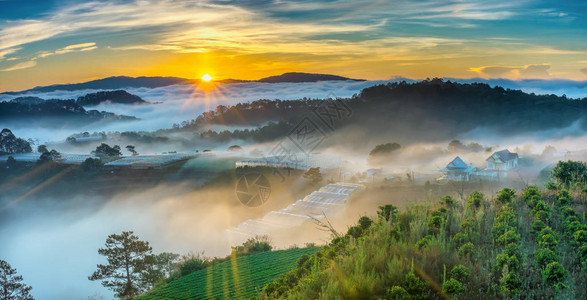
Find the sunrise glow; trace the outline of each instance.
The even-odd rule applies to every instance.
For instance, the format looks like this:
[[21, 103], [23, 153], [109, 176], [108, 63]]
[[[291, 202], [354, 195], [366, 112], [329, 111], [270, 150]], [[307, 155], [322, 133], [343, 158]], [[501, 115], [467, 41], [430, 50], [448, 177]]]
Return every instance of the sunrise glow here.
[[201, 79], [204, 81], [208, 82], [212, 80], [213, 78], [208, 74], [204, 74], [206, 75], [203, 75]]

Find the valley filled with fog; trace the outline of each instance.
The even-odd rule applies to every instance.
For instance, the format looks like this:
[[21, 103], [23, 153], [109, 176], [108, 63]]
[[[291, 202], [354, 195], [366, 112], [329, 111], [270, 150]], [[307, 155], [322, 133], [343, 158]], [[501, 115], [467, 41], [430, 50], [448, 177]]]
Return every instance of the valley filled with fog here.
[[[139, 171], [115, 176], [132, 177], [118, 186], [108, 179], [76, 178], [70, 174], [46, 175], [48, 184], [28, 182], [25, 173], [0, 184], [4, 192], [0, 199], [0, 256], [15, 265], [37, 294], [49, 299], [67, 298], [80, 299], [94, 295], [111, 298], [112, 294], [97, 282], [86, 280], [101, 260], [97, 252], [108, 234], [130, 230], [151, 244], [154, 252], [201, 253], [210, 258], [230, 255], [231, 247], [241, 243], [227, 232], [250, 219], [259, 219], [270, 212], [282, 209], [320, 188], [309, 184], [300, 172], [282, 171], [288, 174], [266, 173], [271, 183], [271, 194], [267, 203], [259, 207], [247, 207], [238, 201], [234, 185], [240, 174], [235, 168], [236, 161], [251, 160], [261, 161], [272, 154], [283, 139], [231, 138], [227, 140], [206, 138], [201, 132], [212, 131], [256, 129], [276, 121], [269, 116], [265, 122], [240, 125], [233, 122], [214, 122], [196, 131], [181, 124], [221, 105], [228, 107], [261, 99], [276, 100], [350, 98], [365, 89], [388, 81], [328, 81], [299, 83], [244, 83], [204, 85], [177, 85], [155, 88], [128, 88], [123, 90], [149, 103], [133, 105], [104, 102], [91, 109], [139, 118], [131, 121], [94, 122], [75, 127], [61, 126], [58, 119], [49, 127], [35, 127], [22, 123], [6, 123], [0, 120], [0, 128], [9, 128], [18, 138], [31, 139], [34, 153], [43, 144], [62, 153], [88, 155], [102, 143], [121, 146], [124, 157], [134, 154], [123, 148], [131, 142], [140, 155], [162, 156], [188, 152], [191, 158], [177, 167], [160, 173], [161, 178], [143, 178]], [[325, 131], [324, 140], [309, 152], [336, 160], [338, 168], [329, 171], [323, 167], [324, 182], [353, 181], [367, 185], [367, 190], [350, 203], [344, 213], [331, 218], [334, 226], [342, 232], [363, 214], [371, 216], [378, 206], [389, 202], [400, 207], [417, 204], [414, 199], [433, 201], [443, 193], [454, 194], [476, 188], [493, 195], [502, 187], [547, 183], [549, 171], [560, 158], [583, 159], [587, 158], [587, 135], [583, 119], [577, 119], [565, 127], [530, 129], [509, 134], [492, 127], [476, 126], [453, 133], [448, 126], [427, 124], [430, 130], [414, 129], [421, 120], [390, 127], [383, 116], [355, 116], [360, 112], [354, 111], [353, 117], [368, 119], [359, 126], [343, 126]], [[442, 169], [458, 155], [468, 164], [483, 169], [487, 158], [494, 152], [507, 149], [518, 154], [523, 168], [499, 182], [464, 187], [438, 184]], [[310, 242], [321, 244], [329, 240], [329, 233], [318, 230], [310, 221], [301, 232], [295, 229], [280, 231], [280, 236], [273, 237], [274, 247], [281, 249]], [[38, 97], [44, 99], [74, 99], [99, 90], [75, 90], [40, 93], [30, 92], [23, 95], [0, 95], [0, 101], [8, 101], [19, 96]], [[545, 86], [539, 88], [533, 83], [516, 82], [516, 88], [532, 93], [584, 96], [585, 84], [571, 90]], [[378, 144], [397, 142], [401, 146], [390, 154], [378, 156], [371, 152]], [[422, 186], [435, 186], [424, 190], [390, 183], [394, 178]], [[148, 136], [133, 140], [120, 132], [139, 132]], [[301, 118], [312, 115], [312, 107], [296, 112]], [[239, 145], [239, 152], [230, 151], [230, 145]], [[103, 171], [97, 176], [106, 178], [110, 175]], [[74, 142], [65, 140], [72, 136], [79, 138]], [[284, 126], [292, 129], [296, 122]], [[289, 129], [281, 134], [285, 139]], [[205, 157], [204, 150], [212, 154]], [[52, 187], [54, 179], [59, 184]]]

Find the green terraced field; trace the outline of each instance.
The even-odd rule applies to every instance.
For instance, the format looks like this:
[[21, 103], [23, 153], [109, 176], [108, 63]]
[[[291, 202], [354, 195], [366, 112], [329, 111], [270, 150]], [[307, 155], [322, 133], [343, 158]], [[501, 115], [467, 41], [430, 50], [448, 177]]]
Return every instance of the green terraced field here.
[[257, 294], [257, 290], [261, 289], [264, 285], [295, 267], [297, 259], [304, 254], [312, 255], [321, 248], [306, 248], [272, 251], [241, 257], [221, 263], [193, 273], [176, 280], [164, 286], [147, 293], [137, 298], [141, 300], [156, 299], [209, 299], [248, 298]]

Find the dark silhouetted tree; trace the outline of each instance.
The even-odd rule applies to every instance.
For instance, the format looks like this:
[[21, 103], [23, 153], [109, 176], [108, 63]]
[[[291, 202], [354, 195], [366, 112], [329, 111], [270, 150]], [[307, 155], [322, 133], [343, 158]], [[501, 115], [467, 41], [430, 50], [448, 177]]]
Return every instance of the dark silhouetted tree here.
[[42, 153], [47, 152], [49, 151], [46, 145], [39, 145], [37, 148], [37, 152]]
[[107, 144], [103, 143], [101, 145], [96, 148], [96, 150], [92, 151], [91, 154], [95, 155], [102, 158], [113, 157], [117, 157], [122, 155], [121, 151], [120, 146], [116, 145], [112, 147]]
[[11, 154], [14, 153], [29, 153], [33, 151], [30, 145], [26, 140], [16, 137], [9, 129], [5, 128], [0, 133], [0, 154], [2, 152]]
[[321, 173], [320, 171], [320, 167], [315, 167], [317, 168], [311, 168], [307, 171], [304, 173], [303, 177], [307, 179], [310, 179], [312, 185], [314, 186], [318, 185], [322, 182], [323, 178]]
[[5, 300], [30, 300], [35, 299], [29, 294], [32, 287], [28, 286], [22, 282], [23, 279], [21, 275], [17, 275], [16, 270], [11, 267], [6, 261], [0, 259], [0, 299]]
[[152, 252], [152, 249], [147, 241], [142, 241], [130, 231], [126, 231], [121, 234], [115, 234], [109, 235], [105, 243], [105, 247], [98, 250], [99, 254], [107, 257], [108, 264], [104, 265], [100, 264], [97, 265], [98, 270], [88, 277], [89, 280], [101, 280], [103, 286], [107, 287], [115, 292], [116, 296], [122, 298], [130, 298], [135, 296], [144, 290], [146, 277], [148, 277], [150, 269], [155, 262]]
[[135, 150], [135, 146], [131, 145], [127, 145], [126, 147], [127, 151], [131, 152], [132, 156], [137, 156], [138, 154], [139, 153]]

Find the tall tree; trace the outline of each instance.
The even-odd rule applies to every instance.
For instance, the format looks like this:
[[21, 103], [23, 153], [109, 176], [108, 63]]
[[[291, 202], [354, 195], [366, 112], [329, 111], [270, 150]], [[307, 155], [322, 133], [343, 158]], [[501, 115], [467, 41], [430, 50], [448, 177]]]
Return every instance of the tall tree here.
[[59, 163], [65, 161], [62, 157], [61, 153], [54, 149], [50, 150], [52, 151], [46, 151], [42, 153], [37, 161], [40, 164], [48, 162], [55, 162]]
[[112, 147], [107, 144], [103, 143], [101, 145], [96, 148], [96, 150], [92, 151], [92, 154], [102, 158], [107, 157], [117, 157], [122, 155], [121, 151], [120, 146], [116, 145]]
[[133, 145], [127, 145], [126, 148], [128, 151], [132, 153], [132, 156], [137, 156], [138, 154], [139, 153], [135, 150], [135, 146]]
[[4, 152], [5, 153], [28, 153], [33, 151], [29, 143], [25, 140], [21, 138], [17, 138], [9, 129], [5, 128], [0, 133], [0, 153]]
[[46, 145], [42, 144], [44, 145], [39, 145], [37, 148], [37, 152], [41, 153], [48, 152], [49, 152], [49, 151]]
[[30, 294], [31, 287], [23, 283], [21, 283], [23, 279], [21, 275], [16, 275], [16, 269], [11, 268], [11, 267], [5, 260], [0, 260], [0, 300], [30, 300], [34, 299]]
[[142, 241], [131, 231], [126, 231], [121, 234], [110, 234], [106, 240], [105, 247], [98, 250], [99, 254], [107, 257], [108, 265], [97, 264], [97, 269], [88, 279], [93, 281], [98, 280], [102, 280], [102, 285], [110, 289], [115, 292], [116, 296], [124, 299], [131, 298], [144, 291], [145, 285], [145, 279], [148, 275], [155, 260], [152, 253], [152, 249], [147, 241]]

